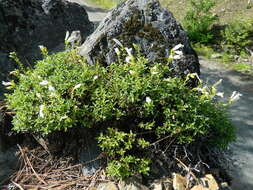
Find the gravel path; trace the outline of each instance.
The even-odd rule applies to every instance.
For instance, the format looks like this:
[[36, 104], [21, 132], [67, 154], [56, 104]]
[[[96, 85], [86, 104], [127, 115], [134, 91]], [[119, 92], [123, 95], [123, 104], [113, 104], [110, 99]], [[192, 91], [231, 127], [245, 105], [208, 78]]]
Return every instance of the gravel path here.
[[97, 23], [103, 19], [107, 14], [108, 10], [102, 9], [96, 6], [88, 4], [85, 0], [68, 0], [68, 1], [77, 3], [84, 6], [88, 14], [90, 22], [91, 21]]
[[226, 69], [213, 61], [208, 60], [204, 59], [200, 59], [201, 67], [201, 77], [204, 81], [208, 81], [212, 84], [220, 79], [224, 79], [220, 86], [219, 90], [224, 92], [227, 98], [231, 95], [233, 91], [237, 91], [241, 93], [242, 97], [232, 106], [230, 110], [231, 114], [231, 118], [234, 124], [237, 128], [237, 141], [229, 146], [232, 154], [228, 155], [233, 162], [233, 169], [230, 174], [233, 178], [232, 189], [236, 190], [253, 190], [253, 77], [249, 76], [233, 71]]

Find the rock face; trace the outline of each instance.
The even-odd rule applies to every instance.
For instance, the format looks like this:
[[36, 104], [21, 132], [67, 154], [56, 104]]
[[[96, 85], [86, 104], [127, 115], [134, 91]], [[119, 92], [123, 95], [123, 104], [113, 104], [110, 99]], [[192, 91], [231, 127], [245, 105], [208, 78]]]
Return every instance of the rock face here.
[[39, 50], [38, 45], [44, 45], [50, 49], [54, 48], [64, 41], [64, 38], [67, 30], [69, 31], [80, 30], [83, 38], [87, 37], [93, 30], [93, 24], [88, 19], [88, 15], [83, 7], [75, 3], [66, 2], [65, 0], [0, 0], [0, 37], [1, 41], [0, 46], [0, 51], [7, 53], [11, 51], [17, 51], [20, 56], [24, 56], [28, 60], [38, 54]]
[[170, 54], [170, 50], [177, 45], [181, 44], [185, 46], [179, 50], [183, 51], [183, 56], [173, 61], [172, 66], [174, 74], [179, 75], [184, 75], [188, 73], [200, 73], [198, 58], [191, 46], [185, 33], [181, 26], [167, 9], [161, 7], [158, 1], [154, 0], [129, 0], [119, 5], [110, 12], [108, 14], [100, 24], [93, 34], [88, 37], [88, 38], [80, 48], [80, 54], [87, 57], [87, 61], [92, 64], [99, 62], [105, 65], [105, 66], [110, 64], [116, 60], [115, 48], [120, 46], [114, 41], [118, 41], [122, 43], [124, 47], [130, 48], [133, 43], [137, 44], [141, 46], [142, 52], [149, 60], [151, 63], [156, 62], [165, 62]]
[[65, 0], [0, 0], [0, 53], [1, 51], [0, 60], [0, 81], [5, 80], [9, 71], [13, 70], [13, 66], [8, 58], [9, 52], [13, 51], [17, 52], [18, 56], [20, 57], [24, 64], [31, 64], [41, 56], [38, 46], [43, 45], [47, 47], [50, 51], [55, 50], [59, 50], [59, 44], [63, 44], [66, 32], [67, 31], [73, 32], [77, 30], [81, 31], [82, 39], [84, 39], [93, 32], [93, 24], [89, 21], [87, 13], [83, 7], [75, 3], [66, 2]]

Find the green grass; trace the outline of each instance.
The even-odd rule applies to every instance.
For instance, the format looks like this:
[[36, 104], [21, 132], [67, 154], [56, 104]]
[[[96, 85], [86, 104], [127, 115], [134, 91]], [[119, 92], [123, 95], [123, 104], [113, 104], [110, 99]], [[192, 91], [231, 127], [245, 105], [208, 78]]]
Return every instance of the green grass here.
[[[239, 19], [242, 18], [246, 18], [253, 19], [253, 13], [252, 15], [253, 9], [253, 3], [248, 4], [248, 0], [229, 0], [223, 1], [219, 0], [215, 0], [216, 4], [216, 5], [213, 9], [213, 13], [218, 16], [219, 16], [219, 23], [222, 24], [227, 24], [232, 22], [235, 18]], [[160, 0], [162, 6], [168, 8], [179, 21], [182, 21], [190, 4], [190, 0], [176, 0], [178, 1], [172, 0]]]
[[197, 44], [192, 44], [192, 45], [194, 49], [197, 53], [198, 55], [203, 56], [209, 58], [211, 58], [212, 55], [216, 53], [217, 52], [213, 52], [215, 51], [210, 47], [202, 44], [196, 43]]
[[243, 63], [239, 63], [237, 64], [233, 64], [232, 67], [233, 69], [239, 71], [244, 72], [248, 72], [252, 71], [252, 66], [248, 64]]
[[88, 0], [88, 3], [96, 5], [102, 8], [109, 9], [113, 8], [115, 6], [123, 0]]

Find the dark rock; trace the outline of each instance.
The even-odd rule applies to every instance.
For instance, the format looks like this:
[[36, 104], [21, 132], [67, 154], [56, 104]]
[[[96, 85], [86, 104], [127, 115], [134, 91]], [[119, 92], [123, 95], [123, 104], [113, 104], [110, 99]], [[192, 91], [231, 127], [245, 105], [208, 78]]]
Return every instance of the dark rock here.
[[80, 48], [80, 54], [87, 57], [87, 61], [91, 64], [98, 62], [106, 66], [110, 64], [116, 60], [115, 48], [120, 46], [112, 39], [116, 39], [122, 43], [124, 47], [131, 48], [133, 43], [137, 44], [141, 47], [143, 55], [147, 57], [151, 63], [158, 62], [166, 62], [166, 61], [170, 54], [170, 50], [178, 44], [182, 44], [185, 46], [179, 50], [183, 51], [183, 55], [180, 59], [174, 60], [171, 65], [175, 75], [185, 75], [189, 73], [200, 73], [198, 58], [195, 52], [190, 45], [189, 41], [185, 32], [170, 12], [166, 9], [161, 7], [158, 1], [154, 0], [129, 0], [119, 5], [110, 12], [108, 14], [100, 24], [93, 34], [89, 36], [82, 46]]
[[[0, 174], [0, 185], [1, 187], [1, 183], [5, 181], [11, 175], [17, 170], [18, 166], [18, 158], [16, 154], [17, 149], [16, 147], [12, 147], [5, 151], [0, 150], [0, 169], [1, 167]], [[1, 144], [1, 140], [0, 138], [0, 142]]]
[[[8, 73], [14, 68], [8, 57], [9, 52], [15, 51], [25, 65], [33, 65], [33, 62], [41, 57], [39, 45], [47, 46], [49, 52], [53, 52], [63, 50], [66, 31], [80, 31], [82, 39], [84, 39], [93, 32], [94, 25], [89, 20], [85, 8], [75, 3], [68, 2], [64, 0], [0, 0], [0, 53], [1, 51], [0, 60], [0, 81], [5, 80]], [[0, 89], [2, 93], [2, 88], [0, 83]]]
[[88, 176], [93, 175], [102, 165], [102, 159], [96, 159], [101, 156], [101, 151], [98, 145], [96, 138], [94, 138], [95, 134], [89, 133], [91, 132], [85, 131], [86, 135], [83, 138], [84, 142], [80, 150], [79, 159], [79, 160], [83, 165], [82, 171], [83, 175]]
[[39, 45], [44, 45], [50, 50], [54, 49], [55, 47], [64, 42], [66, 31], [70, 31], [79, 30], [81, 33], [84, 40], [93, 30], [93, 24], [88, 19], [88, 15], [83, 7], [75, 3], [71, 3], [64, 0], [0, 0], [0, 26], [1, 30], [0, 35], [1, 40], [0, 49], [1, 52], [9, 53], [11, 51], [16, 51], [21, 56], [25, 58], [29, 61], [40, 56]]
[[0, 188], [2, 184], [9, 176], [13, 174], [13, 173], [18, 167], [18, 156], [15, 154], [17, 150], [17, 146], [14, 145], [13, 140], [16, 141], [16, 137], [8, 138], [7, 133], [6, 135], [7, 131], [11, 128], [9, 128], [10, 123], [8, 123], [9, 116], [5, 114], [5, 110], [2, 108], [4, 107], [3, 102], [0, 101]]

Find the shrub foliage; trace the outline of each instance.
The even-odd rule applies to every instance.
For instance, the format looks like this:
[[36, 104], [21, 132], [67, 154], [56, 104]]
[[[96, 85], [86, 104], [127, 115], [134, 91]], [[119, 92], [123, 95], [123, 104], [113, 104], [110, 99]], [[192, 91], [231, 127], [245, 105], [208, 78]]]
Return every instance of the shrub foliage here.
[[191, 5], [185, 16], [183, 20], [183, 25], [187, 32], [189, 37], [193, 42], [206, 43], [210, 42], [213, 38], [213, 35], [211, 30], [214, 23], [218, 18], [211, 12], [211, 8], [215, 6], [215, 2], [212, 0], [192, 0], [190, 1]]
[[223, 45], [225, 49], [231, 53], [233, 53], [239, 55], [245, 53], [247, 47], [251, 45], [253, 45], [252, 39], [250, 39], [253, 35], [253, 27], [252, 20], [237, 20], [226, 26], [226, 27], [224, 31], [222, 32], [223, 40]]
[[[99, 65], [88, 65], [84, 59], [78, 55], [75, 50], [48, 56], [45, 52], [44, 59], [38, 62], [34, 69], [29, 69], [23, 72], [13, 72], [17, 77], [17, 83], [11, 86], [14, 91], [7, 95], [7, 101], [10, 108], [14, 110], [16, 114], [13, 120], [14, 130], [21, 132], [39, 132], [46, 135], [55, 131], [65, 131], [72, 127], [84, 127], [88, 129], [94, 127], [100, 127], [102, 132], [97, 137], [100, 147], [110, 158], [107, 167], [107, 171], [109, 175], [123, 178], [128, 177], [136, 173], [148, 174], [150, 161], [148, 154], [151, 144], [163, 142], [166, 146], [172, 139], [178, 144], [187, 144], [197, 141], [204, 143], [210, 143], [224, 148], [230, 141], [234, 140], [234, 129], [229, 120], [226, 110], [227, 106], [214, 100], [216, 96], [215, 86], [211, 88], [203, 87], [201, 81], [199, 86], [195, 88], [187, 88], [187, 83], [195, 74], [188, 75], [185, 79], [170, 76], [171, 71], [169, 65], [160, 64], [150, 65], [145, 57], [139, 56], [128, 56], [126, 60], [119, 56], [118, 61], [105, 68]], [[123, 56], [125, 49], [121, 49]]]

